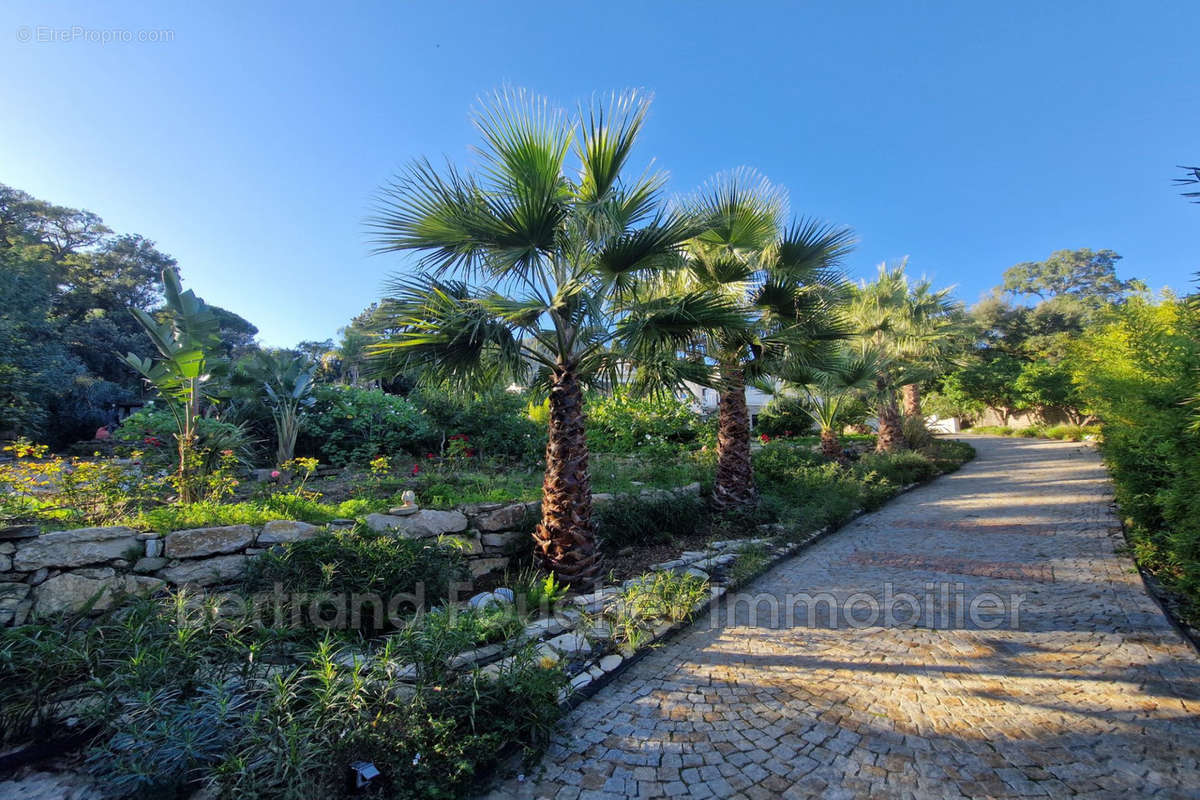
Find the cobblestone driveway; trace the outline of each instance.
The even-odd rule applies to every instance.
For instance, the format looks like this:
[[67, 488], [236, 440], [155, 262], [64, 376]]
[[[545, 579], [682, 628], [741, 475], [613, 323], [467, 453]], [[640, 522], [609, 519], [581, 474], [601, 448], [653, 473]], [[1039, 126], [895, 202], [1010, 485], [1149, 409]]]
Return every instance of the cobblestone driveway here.
[[[641, 661], [566, 717], [538, 775], [498, 787], [494, 797], [581, 798], [662, 797], [1012, 797], [1017, 796], [1200, 797], [1200, 661], [1148, 598], [1130, 561], [1113, 550], [1122, 542], [1104, 471], [1093, 449], [1075, 444], [1014, 439], [975, 438], [979, 458], [959, 472], [909, 493], [772, 570], [746, 590], [763, 595], [752, 626], [749, 601], [728, 606]], [[888, 597], [897, 598], [892, 621], [870, 615]], [[793, 625], [771, 608], [797, 608]]]

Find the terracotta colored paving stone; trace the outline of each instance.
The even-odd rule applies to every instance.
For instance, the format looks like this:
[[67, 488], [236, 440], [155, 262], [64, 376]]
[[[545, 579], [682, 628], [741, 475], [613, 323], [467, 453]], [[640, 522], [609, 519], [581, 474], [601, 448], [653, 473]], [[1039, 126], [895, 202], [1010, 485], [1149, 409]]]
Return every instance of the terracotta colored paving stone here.
[[[1200, 659], [1164, 618], [1127, 558], [1114, 551], [1123, 541], [1104, 470], [1091, 447], [1070, 443], [977, 437], [978, 458], [959, 471], [895, 500], [772, 570], [680, 636], [652, 652], [564, 718], [546, 761], [555, 768], [496, 786], [492, 797], [745, 797], [1200, 797]], [[919, 605], [912, 619], [851, 625], [843, 606], [894, 603], [905, 593]], [[783, 610], [800, 595], [833, 603], [837, 612], [784, 618]], [[970, 603], [987, 594], [1000, 598], [1000, 613], [971, 614]], [[751, 616], [747, 600], [762, 600], [762, 612]]]

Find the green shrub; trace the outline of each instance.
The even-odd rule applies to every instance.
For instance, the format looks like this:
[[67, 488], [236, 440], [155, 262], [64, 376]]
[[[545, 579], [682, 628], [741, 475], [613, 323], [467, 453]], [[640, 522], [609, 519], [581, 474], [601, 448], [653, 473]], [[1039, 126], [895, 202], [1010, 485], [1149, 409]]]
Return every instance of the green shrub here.
[[599, 505], [594, 513], [598, 538], [605, 549], [612, 551], [628, 546], [667, 543], [678, 537], [692, 535], [703, 517], [704, 509], [701, 499], [691, 494], [677, 493], [668, 498], [631, 495], [617, 495], [613, 500]]
[[758, 574], [769, 562], [771, 558], [771, 553], [767, 545], [756, 543], [739, 551], [730, 571], [730, 580], [734, 586], [740, 586]]
[[[124, 449], [141, 451], [145, 463], [172, 467], [177, 465], [177, 457], [175, 433], [176, 425], [174, 417], [168, 410], [150, 405], [128, 416], [115, 431], [113, 437]], [[249, 446], [244, 432], [238, 426], [208, 417], [201, 417], [197, 422], [197, 450], [218, 452], [222, 450], [244, 451]]]
[[826, 465], [825, 459], [810, 447], [772, 439], [752, 455], [755, 478], [758, 484], [763, 487], [782, 486], [788, 483], [797, 470], [809, 467]]
[[86, 760], [87, 766], [108, 795], [118, 797], [161, 797], [188, 796], [189, 788], [205, 776], [207, 770], [220, 761], [239, 736], [243, 718], [250, 710], [247, 696], [230, 684], [208, 683], [185, 695], [177, 686], [132, 696], [122, 707], [122, 715], [114, 722], [111, 736], [90, 750]]
[[974, 426], [967, 431], [972, 434], [1006, 436], [1012, 436], [1014, 433], [1014, 428], [1007, 426]]
[[466, 397], [437, 389], [421, 388], [408, 396], [438, 433], [438, 443], [448, 441], [451, 436], [465, 436], [471, 450], [479, 457], [527, 463], [535, 463], [544, 457], [547, 433], [546, 425], [529, 419], [529, 397], [523, 393], [496, 391]]
[[696, 606], [708, 597], [709, 583], [706, 578], [690, 574], [657, 571], [643, 574], [623, 587], [617, 601], [604, 611], [604, 621], [609, 625], [618, 644], [636, 650], [649, 640], [653, 627], [662, 621], [677, 622], [688, 619], [695, 614]]
[[975, 457], [976, 451], [969, 443], [957, 440], [945, 439], [936, 439], [924, 455], [930, 459], [941, 474], [953, 472]]
[[[423, 607], [428, 608], [450, 596], [451, 584], [465, 581], [469, 574], [461, 550], [423, 541], [407, 539], [356, 528], [351, 531], [324, 532], [312, 538], [295, 542], [280, 551], [273, 549], [251, 563], [246, 582], [248, 590], [271, 590], [278, 584], [285, 592], [378, 595], [385, 601], [397, 595], [413, 595], [423, 601]], [[383, 620], [374, 620], [375, 627], [381, 627]]]
[[[372, 658], [364, 658], [361, 642], [349, 648], [330, 635], [307, 629], [268, 629], [219, 613], [199, 596], [180, 593], [164, 599], [145, 599], [81, 625], [59, 628], [34, 624], [0, 631], [0, 652], [7, 679], [0, 683], [0, 716], [6, 741], [22, 741], [34, 731], [48, 736], [62, 717], [73, 716], [98, 729], [85, 761], [106, 793], [114, 796], [187, 797], [204, 784], [217, 796], [300, 799], [344, 796], [346, 765], [355, 760], [375, 761], [383, 773], [380, 783], [389, 797], [469, 797], [491, 770], [511, 753], [536, 754], [560, 714], [557, 695], [567, 682], [562, 670], [543, 666], [530, 646], [523, 649], [496, 676], [445, 670], [446, 657], [466, 647], [515, 631], [520, 622], [507, 610], [425, 615], [380, 644]], [[438, 665], [420, 673], [414, 683], [401, 683], [398, 664]]]
[[1073, 378], [1089, 410], [1102, 420], [1101, 450], [1114, 482], [1117, 502], [1126, 520], [1134, 557], [1182, 600], [1184, 617], [1192, 624], [1200, 624], [1200, 427], [1197, 423], [1197, 374], [1200, 369], [1200, 304], [1164, 297], [1157, 303], [1140, 296], [1111, 311], [1109, 321], [1088, 332], [1072, 351]]
[[1011, 436], [1026, 438], [1043, 438], [1070, 441], [1082, 441], [1090, 437], [1097, 438], [1101, 432], [1100, 426], [1094, 425], [1062, 425], [1047, 427], [1036, 425], [1032, 425], [1018, 430], [1007, 426], [978, 426], [970, 429], [970, 433], [990, 435]]
[[134, 528], [164, 532], [186, 529], [240, 524], [261, 525], [268, 521], [281, 519], [298, 520], [313, 523], [326, 523], [334, 519], [352, 519], [367, 513], [384, 510], [389, 504], [386, 500], [353, 499], [334, 504], [324, 503], [312, 498], [287, 494], [277, 494], [261, 500], [232, 503], [203, 501], [194, 503], [163, 506], [148, 510], [124, 521]]
[[[302, 798], [346, 796], [345, 773], [348, 764], [360, 760], [374, 763], [382, 773], [376, 784], [381, 795], [407, 800], [468, 797], [474, 794], [492, 769], [511, 753], [536, 754], [543, 745], [561, 712], [557, 698], [567, 679], [558, 668], [542, 668], [530, 647], [521, 650], [507, 667], [490, 679], [478, 672], [455, 673], [438, 671], [436, 684], [419, 679], [414, 686], [401, 686], [390, 664], [403, 654], [392, 642], [358, 674], [341, 664], [343, 654], [326, 640], [310, 656], [307, 665], [270, 685], [240, 738], [208, 780], [220, 797]], [[443, 655], [455, 650], [460, 641], [456, 633], [430, 631], [427, 636], [410, 639], [402, 658], [417, 663], [444, 663]]]
[[916, 452], [900, 452], [896, 453], [865, 454], [855, 466], [856, 471], [868, 470], [878, 472], [889, 481], [899, 487], [914, 483], [919, 483], [930, 479], [938, 474], [938, 468], [931, 460]]
[[760, 434], [764, 433], [772, 437], [783, 436], [801, 436], [811, 433], [814, 428], [813, 420], [805, 410], [803, 398], [789, 396], [775, 396], [771, 400], [758, 416], [755, 432]]
[[516, 608], [524, 613], [547, 615], [554, 611], [565, 598], [567, 593], [566, 587], [559, 583], [553, 574], [547, 574], [532, 568], [527, 568], [514, 576], [506, 576], [504, 585], [511, 587], [514, 592]]
[[351, 464], [364, 465], [377, 456], [437, 451], [440, 446], [440, 435], [434, 425], [414, 404], [402, 397], [387, 394], [379, 390], [330, 385], [317, 388], [315, 406], [303, 418], [296, 450], [298, 454], [315, 456], [327, 463], [339, 466]]
[[589, 447], [598, 452], [628, 453], [638, 451], [648, 446], [665, 442], [678, 444], [695, 441], [701, 424], [699, 416], [691, 409], [689, 402], [664, 394], [636, 398], [627, 389], [619, 388], [610, 396], [595, 395], [588, 398], [586, 409], [588, 420], [587, 434]]
[[1090, 437], [1097, 438], [1100, 434], [1100, 425], [1059, 425], [1043, 429], [1042, 435], [1048, 438], [1075, 442], [1082, 441]]

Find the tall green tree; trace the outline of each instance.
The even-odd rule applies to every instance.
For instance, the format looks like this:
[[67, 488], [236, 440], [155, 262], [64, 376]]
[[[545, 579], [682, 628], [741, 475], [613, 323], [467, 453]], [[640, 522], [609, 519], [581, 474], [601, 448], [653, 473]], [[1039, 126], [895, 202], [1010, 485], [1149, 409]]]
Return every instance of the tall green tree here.
[[905, 447], [898, 396], [904, 386], [909, 414], [921, 418], [919, 382], [935, 374], [953, 350], [958, 307], [950, 298], [948, 289], [934, 290], [927, 280], [911, 282], [906, 273], [907, 259], [892, 267], [881, 263], [875, 281], [857, 286], [849, 305], [849, 315], [861, 337], [861, 346], [876, 352], [878, 368], [872, 399], [878, 422], [877, 451], [892, 452]]
[[699, 351], [717, 366], [719, 381], [717, 464], [712, 503], [718, 511], [753, 504], [755, 495], [750, 446], [750, 422], [745, 392], [747, 383], [769, 374], [774, 363], [786, 360], [803, 363], [821, 349], [820, 344], [849, 334], [837, 311], [846, 283], [839, 264], [854, 244], [851, 230], [803, 219], [787, 227], [787, 205], [784, 191], [753, 171], [741, 170], [716, 176], [688, 204], [689, 212], [703, 227], [688, 243], [686, 266], [677, 279], [675, 292], [698, 292], [720, 298], [741, 310], [745, 325], [704, 330], [698, 335]]
[[395, 279], [390, 307], [392, 333], [371, 348], [384, 375], [417, 371], [426, 382], [475, 386], [534, 379], [550, 398], [541, 520], [533, 535], [536, 561], [568, 584], [579, 587], [594, 580], [601, 569], [593, 522], [584, 408], [584, 386], [616, 382], [639, 364], [638, 381], [677, 380], [690, 371], [666, 355], [677, 350], [699, 326], [722, 325], [738, 318], [720, 299], [700, 292], [639, 302], [639, 283], [675, 265], [681, 246], [695, 231], [687, 218], [663, 210], [660, 199], [664, 176], [644, 172], [629, 178], [627, 166], [646, 119], [648, 100], [629, 93], [579, 111], [573, 118], [523, 91], [499, 93], [474, 119], [482, 138], [479, 169], [472, 174], [449, 165], [440, 172], [424, 159], [413, 163], [385, 192], [370, 226], [379, 251], [416, 251], [421, 273]]
[[1122, 257], [1109, 249], [1096, 251], [1086, 248], [1074, 250], [1058, 250], [1042, 262], [1024, 262], [1007, 269], [1003, 276], [1003, 288], [1014, 295], [1035, 295], [1043, 300], [1062, 295], [1072, 295], [1076, 297], [1105, 302], [1117, 301], [1131, 286], [1116, 277], [1116, 264]]

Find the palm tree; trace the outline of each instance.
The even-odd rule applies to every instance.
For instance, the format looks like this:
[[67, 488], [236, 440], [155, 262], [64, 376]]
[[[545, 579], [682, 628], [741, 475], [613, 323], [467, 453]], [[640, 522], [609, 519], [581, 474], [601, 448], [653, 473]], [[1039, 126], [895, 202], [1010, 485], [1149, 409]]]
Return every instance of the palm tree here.
[[785, 229], [786, 199], [782, 190], [751, 170], [740, 170], [715, 176], [686, 207], [704, 228], [688, 244], [687, 268], [680, 274], [679, 287], [724, 298], [741, 308], [750, 325], [705, 331], [699, 338], [699, 350], [716, 365], [719, 377], [717, 468], [712, 500], [717, 511], [753, 504], [755, 495], [750, 449], [750, 423], [745, 394], [746, 384], [768, 374], [772, 362], [787, 353], [792, 361], [802, 361], [813, 352], [815, 343], [847, 335], [834, 308], [846, 283], [838, 264], [854, 243], [851, 230], [803, 219]]
[[737, 309], [700, 291], [641, 301], [640, 283], [675, 266], [683, 244], [696, 230], [684, 216], [663, 211], [659, 199], [664, 177], [649, 172], [628, 180], [625, 169], [646, 117], [648, 100], [633, 94], [615, 95], [607, 106], [595, 104], [572, 120], [522, 91], [499, 94], [475, 119], [483, 140], [478, 177], [449, 166], [439, 173], [426, 161], [414, 162], [385, 192], [371, 226], [379, 251], [418, 251], [421, 274], [392, 281], [390, 334], [370, 349], [385, 374], [414, 370], [425, 380], [465, 387], [531, 378], [549, 397], [549, 418], [541, 521], [533, 535], [536, 560], [566, 583], [578, 587], [595, 579], [601, 566], [593, 528], [583, 391], [587, 384], [613, 384], [637, 365], [639, 383], [667, 385], [706, 373], [703, 364], [685, 364], [671, 356], [699, 327], [739, 323]]
[[905, 273], [907, 258], [893, 267], [881, 263], [876, 281], [857, 287], [849, 306], [849, 313], [863, 338], [861, 346], [875, 350], [878, 367], [873, 394], [878, 423], [877, 452], [894, 452], [904, 446], [901, 411], [897, 401], [897, 386], [904, 395], [906, 415], [921, 419], [919, 383], [929, 377], [945, 364], [957, 339], [955, 334], [959, 305], [949, 297], [950, 288], [934, 291], [928, 280], [911, 283]]
[[800, 393], [804, 400], [803, 409], [819, 427], [822, 455], [835, 460], [843, 455], [836, 429], [841, 411], [847, 401], [872, 389], [880, 367], [879, 354], [871, 349], [842, 345], [836, 349], [824, 363], [787, 363], [777, 370], [776, 375], [782, 382], [781, 391], [792, 390]]

